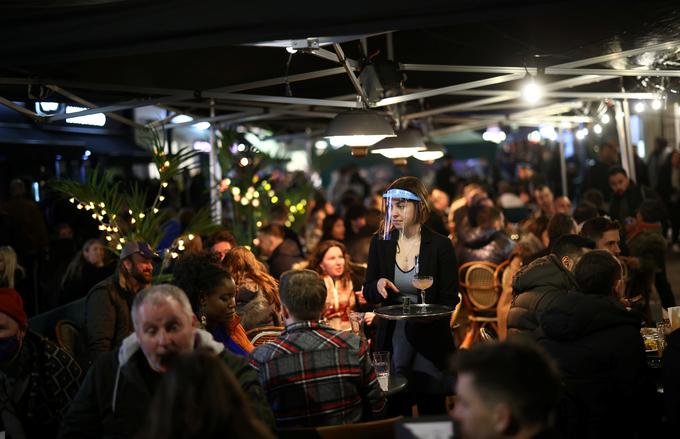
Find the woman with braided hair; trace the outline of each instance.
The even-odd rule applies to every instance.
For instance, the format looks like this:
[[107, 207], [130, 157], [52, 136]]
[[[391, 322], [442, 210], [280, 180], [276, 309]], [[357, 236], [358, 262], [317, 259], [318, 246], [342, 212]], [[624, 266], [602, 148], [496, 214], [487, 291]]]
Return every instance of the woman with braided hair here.
[[211, 333], [216, 341], [223, 343], [226, 349], [238, 355], [245, 356], [254, 348], [248, 339], [236, 313], [236, 286], [229, 273], [222, 268], [218, 256], [207, 252], [186, 255], [180, 259], [175, 266], [173, 276], [173, 283], [184, 290], [201, 325], [204, 329]]

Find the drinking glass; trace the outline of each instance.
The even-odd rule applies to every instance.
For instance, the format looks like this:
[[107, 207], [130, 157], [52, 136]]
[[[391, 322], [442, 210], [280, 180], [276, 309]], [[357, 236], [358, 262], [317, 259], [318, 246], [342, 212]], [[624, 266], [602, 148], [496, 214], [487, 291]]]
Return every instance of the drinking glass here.
[[364, 320], [364, 313], [353, 311], [349, 311], [349, 318], [352, 332], [356, 335], [362, 337], [362, 324]]
[[433, 285], [433, 277], [424, 275], [415, 275], [412, 280], [412, 284], [415, 288], [420, 290], [421, 299], [421, 303], [425, 305], [425, 290]]
[[390, 351], [379, 351], [373, 353], [373, 364], [380, 388], [384, 391], [387, 391], [388, 387], [390, 370]]

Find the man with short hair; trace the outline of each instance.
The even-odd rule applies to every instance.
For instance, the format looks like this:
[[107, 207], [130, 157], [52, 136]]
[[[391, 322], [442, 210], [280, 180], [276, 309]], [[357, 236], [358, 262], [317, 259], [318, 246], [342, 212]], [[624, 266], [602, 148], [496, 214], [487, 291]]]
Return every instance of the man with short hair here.
[[230, 353], [207, 332], [198, 328], [198, 321], [192, 310], [189, 300], [180, 288], [167, 284], [161, 284], [146, 289], [136, 294], [131, 311], [135, 332], [126, 338], [119, 349], [100, 356], [88, 373], [64, 420], [60, 434], [60, 438], [122, 438], [134, 437], [145, 421], [151, 399], [163, 375], [172, 365], [173, 359], [179, 355], [202, 349], [219, 358], [234, 375], [248, 397], [254, 411], [258, 418], [273, 427], [273, 418], [255, 372], [244, 359]]
[[611, 190], [608, 184], [607, 173], [610, 168], [618, 163], [619, 159], [618, 147], [616, 144], [607, 142], [598, 146], [598, 158], [593, 165], [589, 167], [586, 171], [582, 188], [584, 195], [587, 190], [594, 189], [599, 191], [605, 198], [609, 199], [611, 195]]
[[132, 241], [125, 244], [120, 254], [118, 264], [114, 274], [92, 287], [86, 298], [86, 311], [84, 329], [84, 335], [89, 358], [92, 362], [101, 354], [112, 350], [118, 347], [126, 337], [132, 333], [134, 329], [130, 313], [130, 308], [136, 294], [151, 284], [153, 268], [152, 260], [161, 258], [145, 241]]
[[458, 378], [456, 389], [457, 399], [451, 416], [460, 423], [463, 438], [516, 439], [551, 437], [553, 415], [555, 411], [561, 388], [558, 372], [550, 360], [537, 349], [527, 344], [504, 343], [494, 344], [480, 344], [469, 349], [460, 351], [456, 359]]
[[222, 261], [225, 256], [230, 250], [238, 245], [236, 239], [232, 233], [229, 230], [223, 229], [214, 233], [208, 240], [207, 245], [212, 253], [218, 254], [220, 261]]
[[78, 390], [81, 369], [71, 355], [50, 341], [28, 328], [28, 322], [21, 297], [16, 290], [8, 288], [0, 288], [0, 430], [2, 435], [12, 439], [33, 438], [52, 438], [56, 436], [56, 431], [69, 404]]
[[260, 346], [251, 353], [251, 363], [255, 368], [274, 413], [278, 427], [303, 427], [355, 423], [363, 420], [381, 418], [385, 408], [385, 397], [379, 386], [369, 355], [367, 344], [351, 332], [338, 331], [318, 322], [325, 304], [327, 292], [325, 284], [316, 272], [309, 270], [292, 270], [281, 275], [280, 294], [287, 328], [273, 341]]
[[617, 257], [621, 254], [620, 224], [605, 217], [595, 217], [583, 223], [581, 228], [580, 235], [595, 242], [595, 249], [607, 250]]
[[300, 247], [294, 240], [286, 237], [285, 231], [281, 225], [275, 224], [267, 224], [260, 229], [258, 235], [258, 247], [260, 256], [265, 259], [269, 267], [270, 274], [278, 280], [282, 273], [292, 268], [294, 264], [304, 260]]
[[641, 185], [639, 186], [630, 180], [626, 171], [622, 167], [614, 166], [608, 172], [608, 180], [612, 193], [610, 200], [609, 214], [612, 219], [625, 223], [634, 218], [638, 209], [644, 200], [649, 199], [658, 199], [658, 196], [650, 189]]
[[526, 335], [533, 339], [537, 338], [538, 323], [542, 313], [556, 298], [568, 291], [578, 291], [578, 285], [571, 272], [578, 261], [587, 251], [594, 248], [594, 243], [589, 239], [576, 235], [569, 235], [560, 237], [552, 247], [552, 254], [537, 259], [528, 265], [522, 267], [515, 276], [513, 282], [513, 301], [508, 316], [508, 338]]
[[560, 196], [554, 199], [554, 209], [555, 213], [559, 213], [568, 215], [572, 215], [572, 204], [570, 200], [567, 196]]
[[648, 417], [649, 411], [638, 402], [654, 398], [654, 389], [647, 374], [645, 349], [639, 332], [641, 322], [639, 314], [626, 311], [618, 302], [623, 291], [622, 266], [611, 253], [605, 250], [595, 250], [584, 255], [572, 271], [581, 291], [571, 291], [557, 297], [542, 314], [539, 319], [541, 331], [537, 341], [558, 364], [565, 387], [557, 419], [557, 425], [562, 437], [586, 438], [607, 437], [625, 438], [645, 437], [652, 420]]
[[534, 216], [544, 216], [550, 219], [555, 212], [554, 200], [554, 196], [552, 191], [548, 185], [544, 184], [539, 184], [534, 189], [533, 194], [537, 208], [534, 212]]

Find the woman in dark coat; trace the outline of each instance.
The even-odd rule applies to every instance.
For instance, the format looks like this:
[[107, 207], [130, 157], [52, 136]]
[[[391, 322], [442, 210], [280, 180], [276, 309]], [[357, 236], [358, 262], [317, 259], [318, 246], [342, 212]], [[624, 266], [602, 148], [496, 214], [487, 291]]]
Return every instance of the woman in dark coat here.
[[[371, 241], [364, 290], [364, 295], [369, 302], [384, 305], [400, 304], [405, 296], [419, 302], [417, 291], [410, 283], [415, 274], [432, 276], [434, 281], [431, 287], [426, 289], [425, 303], [454, 307], [458, 301], [457, 290], [457, 264], [452, 244], [448, 238], [433, 232], [423, 226], [428, 217], [427, 190], [416, 177], [402, 177], [391, 184], [385, 196], [385, 211], [389, 212], [381, 230]], [[448, 359], [455, 348], [447, 318], [424, 322], [389, 321], [377, 318], [377, 332], [373, 351], [391, 351], [393, 372], [407, 377], [409, 385], [402, 402], [405, 411], [409, 413], [412, 404], [417, 403], [420, 415], [445, 413], [444, 397], [449, 390], [448, 379], [442, 371], [446, 369]]]

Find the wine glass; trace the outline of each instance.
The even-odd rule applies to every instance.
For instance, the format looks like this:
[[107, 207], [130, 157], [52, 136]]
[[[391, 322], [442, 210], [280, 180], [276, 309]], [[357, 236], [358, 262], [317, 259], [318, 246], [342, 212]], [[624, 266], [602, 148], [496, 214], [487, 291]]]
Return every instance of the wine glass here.
[[412, 280], [412, 284], [415, 288], [420, 290], [421, 299], [421, 303], [425, 305], [425, 290], [433, 285], [433, 277], [424, 275], [415, 275]]

